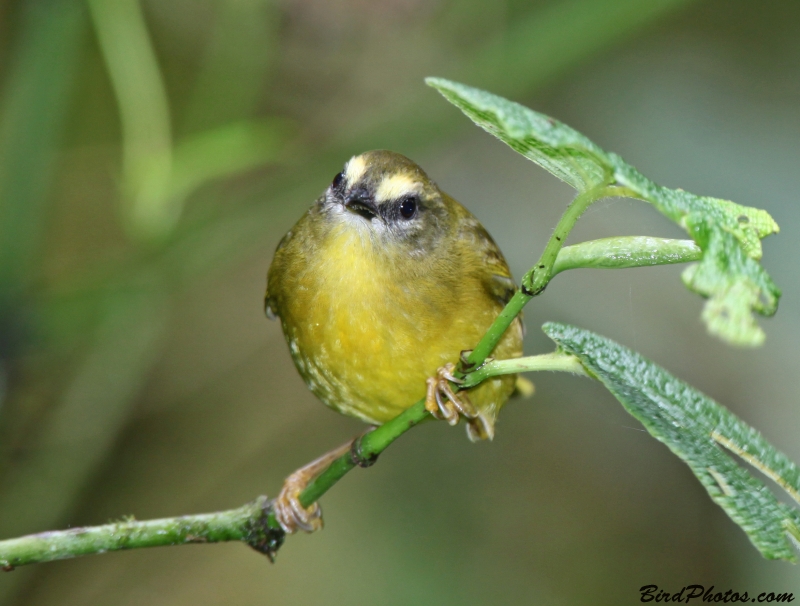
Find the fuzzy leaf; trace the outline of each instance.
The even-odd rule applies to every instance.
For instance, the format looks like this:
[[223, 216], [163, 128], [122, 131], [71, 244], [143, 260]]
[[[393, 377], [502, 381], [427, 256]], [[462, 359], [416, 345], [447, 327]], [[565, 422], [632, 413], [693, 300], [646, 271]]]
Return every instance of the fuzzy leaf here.
[[427, 82], [477, 124], [528, 158], [581, 192], [607, 184], [618, 185], [619, 193], [651, 203], [663, 214], [683, 227], [704, 252], [700, 262], [689, 267], [682, 276], [687, 287], [708, 299], [702, 317], [711, 333], [734, 345], [755, 346], [763, 343], [765, 335], [752, 316], [753, 311], [766, 316], [774, 315], [781, 293], [758, 261], [761, 257], [761, 238], [779, 231], [778, 225], [766, 211], [655, 184], [615, 154], [603, 150], [583, 135], [559, 121], [487, 92], [439, 78], [427, 78]]
[[800, 537], [800, 516], [797, 510], [779, 502], [762, 482], [736, 463], [729, 453], [735, 453], [774, 480], [797, 502], [800, 498], [800, 471], [794, 463], [765, 440], [762, 435], [722, 406], [637, 353], [601, 336], [575, 327], [549, 322], [542, 329], [564, 351], [576, 356], [591, 375], [595, 376], [650, 433], [686, 462], [711, 496], [746, 533], [755, 546], [766, 558], [796, 561], [791, 539]]

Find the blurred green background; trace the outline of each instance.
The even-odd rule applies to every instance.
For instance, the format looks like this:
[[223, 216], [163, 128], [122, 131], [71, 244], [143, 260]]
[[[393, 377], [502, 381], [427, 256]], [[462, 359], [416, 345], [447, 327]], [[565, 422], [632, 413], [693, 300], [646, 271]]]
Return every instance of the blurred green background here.
[[[702, 301], [682, 287], [679, 266], [607, 272], [577, 271], [561, 275], [526, 311], [528, 354], [552, 350], [537, 326], [552, 319], [595, 330], [641, 352], [734, 410], [796, 461], [800, 461], [800, 367], [800, 275], [795, 244], [800, 224], [800, 3], [788, 1], [700, 0], [384, 0], [0, 0], [0, 537], [105, 521], [132, 514], [141, 519], [235, 507], [262, 493], [276, 494], [286, 474], [364, 428], [328, 410], [306, 390], [290, 361], [278, 324], [263, 318], [264, 278], [277, 242], [352, 154], [387, 147], [410, 156], [485, 223], [519, 276], [536, 259], [572, 191], [474, 126], [421, 81], [433, 74], [491, 90], [557, 117], [619, 154], [657, 182], [768, 209], [783, 231], [764, 242], [764, 264], [785, 293], [777, 317], [763, 322], [768, 340], [760, 350], [734, 350], [707, 336], [699, 318]], [[323, 498], [327, 527], [322, 533], [288, 539], [275, 565], [241, 544], [139, 550], [29, 567], [0, 576], [0, 603], [17, 605], [138, 604], [635, 604], [640, 586], [655, 583], [671, 592], [694, 583], [751, 592], [800, 590], [796, 567], [763, 559], [676, 457], [642, 430], [597, 383], [555, 374], [535, 376], [537, 395], [506, 407], [494, 443], [474, 445], [444, 424], [427, 424], [406, 435], [369, 470], [354, 472]], [[623, 234], [681, 236], [680, 231], [644, 204], [620, 200], [600, 203], [580, 222], [571, 241]]]

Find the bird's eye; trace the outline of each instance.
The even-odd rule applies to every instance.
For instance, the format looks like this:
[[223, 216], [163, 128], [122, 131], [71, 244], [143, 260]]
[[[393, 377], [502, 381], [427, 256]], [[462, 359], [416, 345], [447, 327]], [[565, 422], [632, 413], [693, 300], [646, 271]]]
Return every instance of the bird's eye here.
[[342, 184], [344, 180], [344, 172], [339, 172], [334, 178], [332, 182], [332, 188], [334, 189], [338, 189]]
[[402, 217], [407, 220], [412, 218], [416, 214], [418, 205], [416, 197], [408, 197], [401, 201], [399, 209]]

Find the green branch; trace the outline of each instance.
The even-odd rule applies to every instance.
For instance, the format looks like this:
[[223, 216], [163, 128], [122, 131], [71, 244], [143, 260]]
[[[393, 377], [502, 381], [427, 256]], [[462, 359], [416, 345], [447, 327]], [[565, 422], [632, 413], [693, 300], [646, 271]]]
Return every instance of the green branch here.
[[600, 185], [577, 195], [565, 210], [538, 261], [525, 275], [522, 280], [521, 288], [512, 298], [495, 320], [479, 343], [471, 352], [461, 370], [467, 370], [480, 366], [492, 352], [513, 320], [517, 317], [527, 303], [535, 296], [541, 293], [554, 275], [553, 267], [564, 242], [577, 221], [590, 205], [598, 200], [616, 195], [616, 188]]
[[[380, 454], [395, 440], [407, 431], [422, 422], [431, 418], [429, 413], [425, 408], [423, 399], [390, 421], [356, 439], [353, 448], [347, 453], [335, 461], [306, 488], [300, 495], [300, 502], [304, 507], [308, 507], [315, 502], [348, 472], [357, 466], [366, 467], [372, 465]], [[275, 519], [271, 517], [271, 525], [274, 521], [274, 527], [280, 528]]]
[[[107, 525], [44, 533], [0, 541], [0, 566], [11, 568], [21, 565], [111, 551], [146, 547], [227, 541], [242, 541], [273, 559], [284, 539], [284, 534], [265, 496], [236, 510], [140, 522], [132, 520]], [[662, 256], [652, 250], [660, 240], [652, 238], [622, 238], [595, 241], [562, 248], [564, 241], [580, 216], [593, 202], [618, 193], [616, 188], [603, 185], [578, 195], [567, 208], [537, 263], [525, 276], [522, 289], [515, 294], [467, 359], [467, 367], [476, 370], [458, 373], [466, 380], [462, 388], [469, 388], [492, 376], [544, 370], [587, 374], [575, 356], [558, 353], [508, 360], [486, 360], [505, 331], [527, 302], [542, 292], [553, 276], [565, 269], [579, 267], [628, 267], [647, 264], [674, 263], [679, 250], [690, 261], [691, 247], [670, 244]], [[299, 501], [305, 507], [312, 505], [353, 468], [370, 466], [389, 445], [408, 430], [431, 417], [421, 400], [392, 420], [356, 439], [350, 451], [337, 459], [302, 491]], [[628, 250], [625, 262], [621, 250]]]
[[[273, 558], [283, 539], [283, 532], [271, 511], [266, 497], [261, 497], [254, 502], [236, 509], [214, 513], [146, 521], [129, 520], [101, 526], [41, 533], [0, 542], [0, 566], [11, 567], [111, 551], [148, 547], [228, 541], [242, 541]], [[643, 237], [628, 237], [591, 241], [563, 248], [558, 252], [549, 279], [567, 269], [583, 267], [619, 268], [697, 260], [699, 250], [692, 242]], [[299, 498], [305, 508], [314, 503], [354, 467], [371, 465], [391, 443], [411, 428], [431, 418], [421, 400], [389, 422], [359, 438], [354, 449], [334, 462], [304, 490]], [[464, 375], [465, 381], [461, 388], [470, 388], [493, 376], [539, 371], [561, 371], [588, 376], [584, 368], [575, 356], [556, 352], [548, 354], [505, 360], [482, 361], [475, 370]], [[486, 334], [502, 334], [530, 296], [518, 292]], [[556, 234], [568, 232], [556, 231], [551, 239], [554, 248], [560, 244]], [[568, 219], [573, 226], [577, 212], [571, 212]], [[543, 265], [544, 253], [534, 270]], [[593, 197], [585, 197], [581, 202], [585, 203]]]
[[7, 571], [17, 566], [114, 551], [149, 547], [230, 541], [242, 541], [272, 558], [283, 537], [274, 533], [267, 525], [269, 502], [265, 497], [260, 497], [254, 501], [237, 509], [208, 514], [190, 515], [145, 521], [130, 519], [95, 527], [79, 527], [61, 531], [46, 532], [0, 541], [0, 566]]

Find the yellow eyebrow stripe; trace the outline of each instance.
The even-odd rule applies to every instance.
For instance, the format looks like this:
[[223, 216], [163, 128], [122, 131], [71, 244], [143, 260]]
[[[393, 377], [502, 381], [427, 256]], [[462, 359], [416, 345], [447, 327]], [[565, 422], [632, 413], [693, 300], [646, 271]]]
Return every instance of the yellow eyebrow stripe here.
[[348, 186], [352, 186], [354, 184], [359, 182], [366, 170], [366, 163], [362, 156], [355, 156], [350, 159], [345, 167], [344, 173]]
[[401, 173], [387, 176], [383, 178], [378, 187], [375, 196], [376, 202], [381, 203], [389, 200], [398, 199], [410, 194], [420, 193], [420, 183], [409, 175]]

